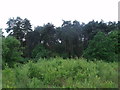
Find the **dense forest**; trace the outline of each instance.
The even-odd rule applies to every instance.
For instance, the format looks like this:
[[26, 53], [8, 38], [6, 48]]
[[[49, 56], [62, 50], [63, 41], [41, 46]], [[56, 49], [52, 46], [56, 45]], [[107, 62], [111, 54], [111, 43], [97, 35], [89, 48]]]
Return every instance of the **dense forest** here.
[[30, 21], [27, 18], [23, 19], [19, 17], [15, 18], [10, 18], [7, 22], [8, 27], [5, 29], [9, 36], [5, 37], [2, 32], [1, 38], [2, 36], [2, 60], [3, 84], [3, 88], [47, 88], [62, 87], [73, 88], [71, 87], [78, 88], [106, 88], [104, 87], [113, 88], [118, 88], [118, 64], [117, 66], [118, 60], [118, 54], [120, 54], [120, 42], [119, 44], [120, 36], [120, 22], [104, 22], [102, 19], [100, 22], [96, 21], [91, 21], [86, 24], [85, 23], [81, 23], [77, 20], [73, 21], [67, 21], [63, 20], [63, 24], [59, 27], [54, 26], [51, 22], [42, 26], [36, 26], [33, 31]]

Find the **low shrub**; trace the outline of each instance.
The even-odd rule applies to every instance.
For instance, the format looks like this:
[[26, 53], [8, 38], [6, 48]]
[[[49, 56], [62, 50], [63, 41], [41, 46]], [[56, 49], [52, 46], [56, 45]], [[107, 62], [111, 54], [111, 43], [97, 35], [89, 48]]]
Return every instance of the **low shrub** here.
[[48, 60], [46, 59], [40, 59], [35, 63], [34, 63], [31, 61], [23, 65], [19, 65], [17, 68], [17, 66], [11, 69], [12, 68], [7, 68], [4, 70], [3, 71], [3, 88], [9, 88], [7, 87], [16, 88], [117, 88], [118, 86], [118, 66], [116, 62], [106, 63], [108, 62], [100, 61], [88, 61], [85, 59], [68, 59], [56, 58], [52, 58]]

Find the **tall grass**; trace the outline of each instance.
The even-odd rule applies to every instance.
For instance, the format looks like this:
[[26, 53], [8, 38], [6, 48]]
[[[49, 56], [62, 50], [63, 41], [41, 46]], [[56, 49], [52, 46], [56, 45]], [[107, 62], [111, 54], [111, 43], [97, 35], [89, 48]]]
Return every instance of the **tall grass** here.
[[52, 58], [48, 60], [46, 59], [39, 59], [38, 62], [34, 63], [31, 61], [30, 61], [26, 64], [21, 65], [17, 66], [17, 64], [14, 68], [10, 68], [6, 67], [5, 70], [2, 71], [3, 75], [3, 88], [61, 88], [59, 87], [64, 88], [117, 88], [118, 86], [118, 66], [116, 62], [110, 63], [109, 63], [102, 61], [88, 61], [85, 59], [65, 59], [65, 60], [61, 58]]

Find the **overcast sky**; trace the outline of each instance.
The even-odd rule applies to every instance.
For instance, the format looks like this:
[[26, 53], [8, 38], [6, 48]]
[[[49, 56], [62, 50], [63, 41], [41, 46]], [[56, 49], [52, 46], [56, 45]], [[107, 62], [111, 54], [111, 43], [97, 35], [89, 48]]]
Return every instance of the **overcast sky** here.
[[118, 21], [118, 1], [120, 0], [0, 0], [0, 28], [6, 28], [6, 22], [7, 22], [9, 18], [20, 16], [22, 19], [26, 18], [30, 20], [30, 21], [33, 26], [34, 27], [38, 25], [42, 25], [48, 23], [48, 22], [52, 23], [56, 26], [60, 26], [62, 23], [62, 19], [65, 20], [77, 20], [81, 22], [85, 22], [86, 23], [94, 19], [96, 22], [97, 20], [100, 21], [101, 19], [105, 21], [105, 22], [112, 21]]

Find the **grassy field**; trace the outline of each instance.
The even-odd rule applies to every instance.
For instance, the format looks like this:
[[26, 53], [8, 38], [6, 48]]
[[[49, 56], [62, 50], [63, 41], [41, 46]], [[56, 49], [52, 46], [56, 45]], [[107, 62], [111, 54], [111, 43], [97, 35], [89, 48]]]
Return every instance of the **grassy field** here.
[[48, 60], [46, 59], [41, 59], [37, 61], [39, 62], [34, 63], [31, 61], [30, 61], [27, 63], [22, 65], [22, 64], [17, 65], [13, 68], [10, 68], [6, 67], [6, 69], [2, 71], [3, 81], [3, 88], [117, 88], [118, 86], [118, 65], [116, 62], [110, 63], [109, 63], [102, 61], [88, 61], [85, 59], [68, 59], [56, 58], [52, 59], [52, 58]]

